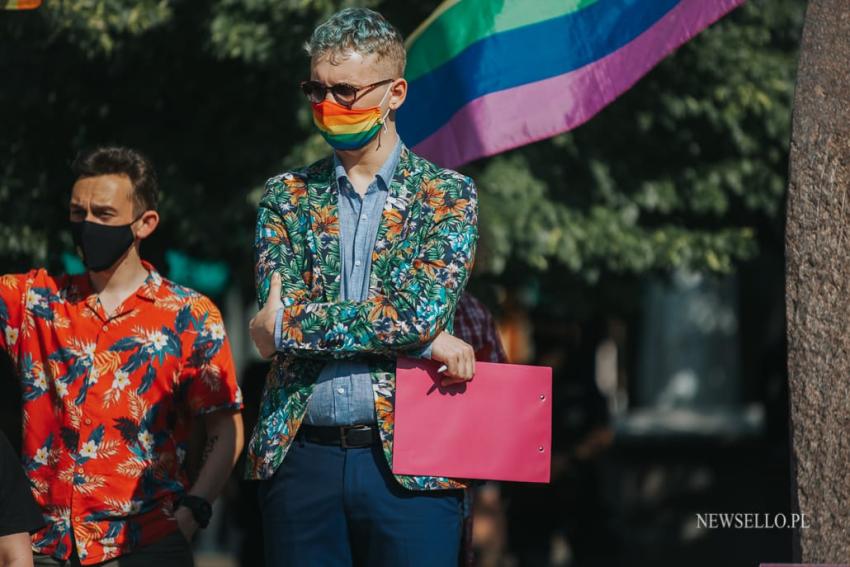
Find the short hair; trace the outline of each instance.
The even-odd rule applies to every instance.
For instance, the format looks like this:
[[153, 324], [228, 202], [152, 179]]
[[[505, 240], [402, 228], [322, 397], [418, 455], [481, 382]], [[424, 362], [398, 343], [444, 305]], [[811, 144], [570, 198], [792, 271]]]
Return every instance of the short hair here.
[[157, 210], [159, 198], [158, 179], [151, 161], [139, 151], [124, 147], [111, 146], [97, 148], [80, 153], [72, 164], [72, 169], [78, 179], [83, 178], [114, 174], [125, 174], [131, 182], [133, 189], [133, 195], [137, 214], [149, 210]]
[[337, 55], [344, 55], [352, 51], [362, 54], [376, 54], [379, 61], [385, 59], [394, 64], [399, 78], [403, 76], [406, 63], [406, 53], [401, 33], [380, 14], [370, 9], [352, 7], [341, 10], [332, 15], [315, 29], [309, 41], [305, 43], [304, 47], [309, 56], [314, 59], [329, 53], [332, 59]]

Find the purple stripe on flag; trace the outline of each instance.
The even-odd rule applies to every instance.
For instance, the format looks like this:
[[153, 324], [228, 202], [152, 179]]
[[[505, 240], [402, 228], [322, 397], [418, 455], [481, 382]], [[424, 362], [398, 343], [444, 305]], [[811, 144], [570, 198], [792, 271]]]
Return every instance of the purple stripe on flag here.
[[634, 84], [667, 55], [745, 0], [682, 0], [678, 5], [650, 28], [625, 46], [603, 58], [574, 71], [559, 76], [486, 95], [470, 102], [453, 115], [449, 121], [433, 134], [414, 147], [414, 151], [441, 166], [453, 168], [479, 158], [492, 155], [559, 134], [583, 124]]

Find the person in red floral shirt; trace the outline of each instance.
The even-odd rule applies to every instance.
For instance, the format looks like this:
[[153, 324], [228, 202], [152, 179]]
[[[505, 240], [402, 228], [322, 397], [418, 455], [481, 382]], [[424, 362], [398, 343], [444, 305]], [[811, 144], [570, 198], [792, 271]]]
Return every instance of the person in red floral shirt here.
[[[70, 205], [71, 234], [88, 270], [84, 275], [54, 277], [41, 268], [22, 275], [0, 275], [0, 348], [7, 350], [17, 367], [23, 389], [23, 465], [47, 526], [32, 536], [36, 565], [119, 565], [164, 567], [193, 565], [190, 537], [208, 522], [212, 503], [225, 483], [242, 448], [241, 397], [221, 314], [208, 298], [163, 278], [139, 254], [139, 246], [158, 226], [156, 177], [149, 161], [133, 149], [99, 148], [77, 159]], [[194, 419], [203, 419], [208, 441], [198, 478], [190, 487], [183, 465]]]

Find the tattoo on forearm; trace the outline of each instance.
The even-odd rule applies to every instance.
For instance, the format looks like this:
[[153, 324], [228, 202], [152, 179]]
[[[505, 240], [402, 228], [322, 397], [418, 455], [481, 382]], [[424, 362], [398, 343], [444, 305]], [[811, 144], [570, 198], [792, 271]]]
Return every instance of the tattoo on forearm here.
[[218, 434], [208, 438], [206, 442], [204, 450], [202, 455], [201, 464], [202, 465], [206, 462], [209, 456], [213, 450], [219, 438]]

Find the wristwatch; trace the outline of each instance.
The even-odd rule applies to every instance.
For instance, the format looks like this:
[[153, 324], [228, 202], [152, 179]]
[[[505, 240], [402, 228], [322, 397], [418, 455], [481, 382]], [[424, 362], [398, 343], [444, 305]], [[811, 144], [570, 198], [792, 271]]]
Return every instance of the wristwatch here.
[[200, 528], [207, 528], [212, 514], [212, 506], [205, 498], [189, 494], [179, 497], [175, 504], [175, 510], [181, 506], [189, 509]]

